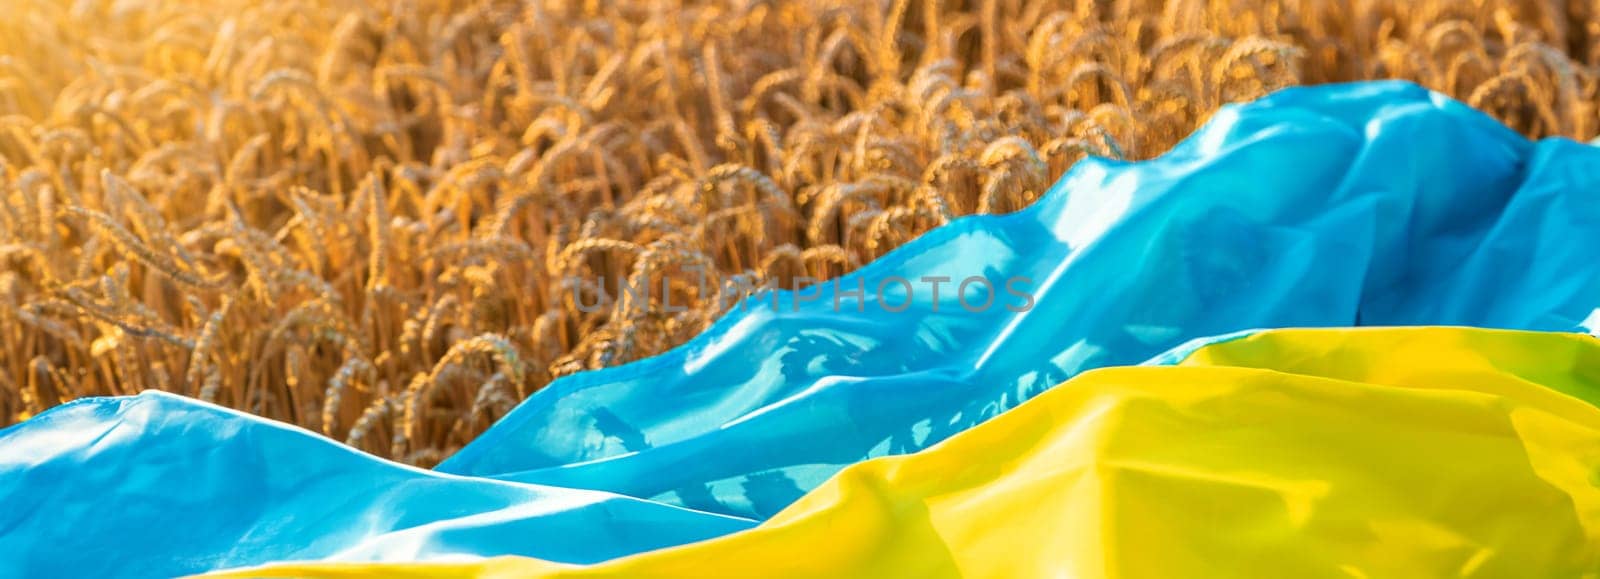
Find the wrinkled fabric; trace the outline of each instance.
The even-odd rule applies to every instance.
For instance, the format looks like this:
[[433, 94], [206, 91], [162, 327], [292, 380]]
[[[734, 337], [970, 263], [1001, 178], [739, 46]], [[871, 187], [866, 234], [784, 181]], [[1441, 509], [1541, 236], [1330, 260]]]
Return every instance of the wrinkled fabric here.
[[1089, 371], [1000, 416], [914, 455], [876, 459], [852, 466], [753, 531], [591, 566], [570, 566], [520, 558], [436, 565], [292, 565], [225, 574], [230, 577], [600, 577], [1390, 577], [1595, 577], [1600, 568], [1600, 340], [1585, 335], [1448, 328], [1275, 330], [1199, 347], [1175, 366], [1120, 367]]
[[[688, 344], [652, 359], [563, 378], [530, 398], [438, 469], [448, 472], [611, 492], [758, 520], [778, 511], [844, 466], [868, 458], [914, 452], [983, 421], [1087, 368], [1133, 364], [1197, 337], [1269, 327], [1437, 324], [1564, 331], [1600, 327], [1600, 150], [1565, 139], [1532, 143], [1469, 107], [1407, 83], [1384, 82], [1285, 90], [1251, 104], [1223, 108], [1204, 128], [1159, 159], [1131, 164], [1090, 158], [1078, 163], [1038, 203], [1016, 214], [957, 219], [822, 289], [813, 301], [757, 296]], [[998, 285], [991, 308], [968, 311], [987, 297], [976, 283], [958, 297], [956, 281], [982, 275]], [[1034, 303], [1024, 312], [1010, 310], [1023, 302], [1004, 290], [1005, 282], [1023, 277]], [[950, 278], [936, 302], [931, 283], [914, 283], [909, 298], [895, 279]], [[884, 283], [889, 295], [880, 303], [874, 290]]]
[[567, 562], [596, 561], [717, 536], [750, 527], [750, 522], [601, 492], [549, 487], [438, 474], [382, 460], [305, 430], [179, 396], [151, 391], [134, 397], [85, 399], [55, 408], [0, 435], [0, 577], [165, 577], [282, 560], [435, 560], [486, 554], [518, 554]]
[[[1160, 159], [1136, 164], [1086, 159], [1030, 209], [1011, 215], [955, 220], [841, 280], [850, 297], [825, 286], [814, 302], [779, 293], [777, 309], [758, 297], [685, 346], [642, 362], [565, 378], [536, 394], [433, 474], [381, 461], [304, 431], [168, 395], [88, 400], [60, 407], [0, 435], [0, 575], [153, 577], [290, 560], [424, 561], [518, 554], [559, 563], [591, 563], [733, 533], [777, 513], [845, 467], [864, 459], [917, 452], [983, 422], [1085, 369], [1138, 363], [1192, 340], [1261, 327], [1448, 324], [1563, 331], [1600, 328], [1600, 202], [1600, 151], [1565, 140], [1530, 143], [1477, 112], [1409, 84], [1376, 83], [1286, 90], [1252, 104], [1224, 108], [1200, 131]], [[1026, 277], [1030, 308], [999, 289], [992, 307], [970, 311], [980, 287], [958, 296], [947, 282], [936, 301], [927, 284], [889, 285], [884, 305], [871, 292], [891, 278], [976, 276], [1000, 282]]]

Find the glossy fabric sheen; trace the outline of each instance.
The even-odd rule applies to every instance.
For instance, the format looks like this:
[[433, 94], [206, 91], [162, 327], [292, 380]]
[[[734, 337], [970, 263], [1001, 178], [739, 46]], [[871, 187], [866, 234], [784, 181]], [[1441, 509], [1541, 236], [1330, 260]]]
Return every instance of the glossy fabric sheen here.
[[296, 559], [425, 560], [464, 554], [520, 554], [562, 561], [596, 561], [730, 533], [751, 526], [748, 522], [600, 492], [540, 486], [438, 474], [381, 460], [302, 429], [154, 390], [134, 397], [86, 399], [55, 408], [5, 433], [0, 448], [0, 577], [168, 577], [220, 568]]
[[1600, 328], [1600, 203], [1600, 151], [1568, 141], [1528, 142], [1475, 111], [1411, 85], [1379, 83], [1287, 90], [1253, 104], [1227, 108], [1169, 155], [1143, 163], [1081, 162], [1033, 208], [1010, 216], [957, 219], [845, 278], [874, 287], [887, 276], [1030, 277], [1035, 305], [1027, 312], [964, 310], [946, 286], [937, 313], [929, 291], [917, 291], [904, 312], [823, 299], [780, 310], [758, 305], [728, 316], [687, 346], [639, 363], [565, 378], [534, 396], [434, 474], [380, 461], [308, 432], [169, 395], [79, 401], [0, 433], [0, 575], [158, 577], [294, 559], [410, 561], [518, 554], [563, 563], [590, 563], [733, 533], [782, 510], [845, 466], [867, 458], [916, 452], [985, 420], [1085, 369], [1139, 362], [1197, 338], [1261, 327], [1385, 324], [1454, 324], [1565, 331]]
[[[1037, 204], [1015, 215], [965, 218], [924, 236], [839, 281], [840, 290], [867, 289], [863, 313], [852, 296], [835, 305], [833, 288], [795, 310], [791, 294], [735, 311], [688, 345], [647, 361], [568, 377], [539, 392], [438, 469], [442, 471], [612, 492], [757, 520], [773, 514], [844, 466], [867, 458], [913, 452], [962, 431], [1088, 368], [1134, 364], [1191, 339], [1253, 328], [1433, 324], [1567, 331], [1600, 326], [1600, 150], [1563, 139], [1532, 143], [1470, 108], [1410, 84], [1387, 82], [1285, 90], [1249, 105], [1224, 107], [1202, 130], [1159, 159], [1134, 164], [1091, 159], [1079, 163]], [[946, 283], [936, 310], [929, 284], [913, 284], [912, 306], [896, 314], [879, 305], [874, 289], [894, 276], [916, 281], [925, 276], [1029, 279], [1035, 306], [1022, 313], [1002, 290], [986, 311], [966, 311]], [[983, 304], [982, 287], [974, 285], [968, 304]]]
[[850, 467], [754, 531], [586, 567], [515, 558], [449, 565], [293, 565], [227, 574], [232, 577], [534, 577], [1185, 577], [1596, 577], [1600, 571], [1600, 341], [1588, 335], [1445, 328], [1274, 330], [1201, 347], [1176, 366], [1121, 367], [1091, 371], [921, 453], [871, 460]]

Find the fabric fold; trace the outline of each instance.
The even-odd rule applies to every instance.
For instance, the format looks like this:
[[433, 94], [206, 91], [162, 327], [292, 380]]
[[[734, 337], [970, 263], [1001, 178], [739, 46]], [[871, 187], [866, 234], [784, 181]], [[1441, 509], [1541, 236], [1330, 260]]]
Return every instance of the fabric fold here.
[[133, 397], [84, 399], [56, 407], [0, 435], [0, 577], [165, 577], [282, 560], [444, 560], [488, 554], [518, 554], [566, 562], [592, 562], [718, 536], [754, 526], [749, 520], [704, 513], [608, 493], [445, 475], [382, 460], [303, 429], [171, 394], [150, 391]]
[[[1412, 85], [1388, 82], [1285, 90], [1254, 103], [1226, 108], [1173, 152], [1138, 164], [1091, 159], [1078, 163], [1040, 202], [1017, 214], [957, 219], [849, 275], [803, 304], [791, 293], [755, 297], [685, 346], [638, 363], [566, 377], [533, 396], [432, 474], [372, 458], [309, 432], [169, 395], [87, 400], [57, 408], [0, 434], [0, 570], [23, 574], [157, 577], [290, 560], [427, 561], [513, 555], [581, 565], [699, 541], [754, 527], [861, 460], [916, 453], [989, 420], [1087, 369], [1140, 363], [1199, 338], [1270, 327], [1441, 324], [1558, 331], [1600, 330], [1600, 202], [1600, 151], [1567, 140], [1529, 142], [1476, 111]], [[1003, 293], [987, 308], [970, 308], [981, 288], [951, 289], [972, 276], [1002, 288], [1016, 279], [1027, 300]], [[923, 278], [950, 278], [937, 298]]]
[[[607, 491], [756, 520], [770, 516], [849, 463], [917, 451], [998, 414], [1085, 369], [1140, 362], [1194, 338], [1257, 328], [1435, 324], [1563, 331], [1590, 328], [1600, 305], [1600, 201], [1600, 150], [1562, 139], [1532, 143], [1467, 106], [1407, 83], [1380, 82], [1283, 90], [1250, 104], [1225, 107], [1198, 132], [1159, 159], [1134, 164], [1089, 158], [1077, 164], [1038, 203], [1016, 214], [959, 219], [826, 286], [815, 300], [800, 303], [792, 293], [755, 297], [688, 344], [642, 362], [565, 377], [526, 401], [438, 469], [446, 472]], [[896, 280], [986, 278], [996, 287], [1020, 279], [1032, 304], [1020, 312], [1002, 291], [989, 308], [963, 308], [985, 300], [976, 282], [958, 295], [947, 282], [936, 300], [930, 283], [915, 283], [908, 293]]]
[[1173, 365], [1108, 368], [1087, 372], [1000, 416], [914, 455], [875, 459], [852, 466], [753, 531], [591, 566], [577, 566], [508, 558], [460, 565], [288, 565], [220, 574], [227, 577], [703, 577], [710, 576], [817, 577], [1589, 577], [1600, 565], [1600, 341], [1588, 335], [1439, 328], [1275, 330], [1200, 346]]

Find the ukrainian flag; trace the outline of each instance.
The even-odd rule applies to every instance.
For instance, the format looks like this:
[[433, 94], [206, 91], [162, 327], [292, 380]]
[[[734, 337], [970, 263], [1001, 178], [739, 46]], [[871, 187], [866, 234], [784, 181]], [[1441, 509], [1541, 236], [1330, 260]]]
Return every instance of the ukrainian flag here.
[[234, 576], [715, 575], [1192, 577], [1593, 576], [1600, 568], [1600, 463], [1594, 389], [1600, 377], [1593, 332], [1600, 328], [1600, 149], [1566, 140], [1530, 142], [1468, 107], [1410, 84], [1383, 82], [1285, 90], [1250, 104], [1227, 107], [1170, 153], [1148, 162], [1081, 161], [1029, 210], [956, 220], [813, 293], [752, 299], [686, 345], [649, 360], [565, 378], [536, 394], [434, 472], [371, 458], [311, 432], [164, 393], [76, 401], [0, 433], [0, 561], [22, 576], [159, 577], [220, 571]]

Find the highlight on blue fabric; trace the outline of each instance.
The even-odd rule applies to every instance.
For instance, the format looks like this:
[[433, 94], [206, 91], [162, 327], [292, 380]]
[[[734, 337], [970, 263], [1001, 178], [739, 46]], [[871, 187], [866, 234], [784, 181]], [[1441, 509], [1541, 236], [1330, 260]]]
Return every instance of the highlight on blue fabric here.
[[164, 577], [285, 560], [435, 560], [484, 554], [520, 554], [566, 562], [593, 562], [727, 534], [753, 526], [750, 522], [602, 492], [547, 487], [441, 474], [382, 460], [306, 430], [172, 394], [148, 391], [137, 396], [83, 399], [54, 408], [0, 435], [0, 577]]
[[[88, 399], [53, 409], [0, 435], [0, 575], [157, 577], [291, 559], [412, 560], [515, 554], [565, 562], [590, 562], [734, 532], [781, 509], [844, 466], [866, 458], [917, 451], [1017, 404], [1083, 369], [1138, 363], [1194, 339], [1264, 327], [1441, 324], [1570, 331], [1600, 326], [1600, 198], [1600, 150], [1562, 139], [1532, 143], [1465, 106], [1409, 84], [1386, 82], [1285, 90], [1251, 104], [1227, 107], [1174, 151], [1148, 162], [1080, 161], [1038, 204], [1017, 214], [957, 219], [840, 280], [837, 287], [866, 295], [836, 297], [832, 285], [810, 303], [781, 292], [777, 308], [759, 296], [683, 347], [643, 362], [567, 377], [540, 391], [433, 473], [378, 460], [306, 431], [171, 395]], [[973, 275], [1000, 282], [1026, 278], [1029, 308], [1001, 293], [989, 308], [965, 309], [951, 286]], [[924, 277], [949, 277], [936, 302]], [[890, 277], [914, 282], [885, 284], [886, 308], [875, 290]], [[970, 305], [984, 302], [976, 283], [965, 296]]]
[[[442, 471], [614, 492], [717, 513], [767, 518], [847, 464], [876, 456], [914, 452], [984, 420], [1081, 371], [1102, 366], [1135, 364], [1194, 338], [1254, 328], [1373, 325], [1453, 325], [1564, 331], [1595, 328], [1600, 294], [1600, 149], [1560, 138], [1533, 143], [1472, 108], [1409, 83], [1379, 82], [1283, 90], [1251, 104], [1225, 107], [1203, 128], [1158, 160], [1130, 163], [1088, 158], [1074, 166], [1039, 202], [1016, 214], [957, 219], [824, 288], [819, 300], [796, 304], [790, 293], [776, 309], [760, 300], [728, 315], [684, 347], [633, 364], [570, 376], [537, 393], [438, 468]], [[914, 286], [910, 308], [894, 313], [873, 300], [884, 279], [1031, 279], [1032, 308], [1019, 313], [998, 304], [975, 312], [962, 307], [949, 283], [937, 302], [927, 285]], [[855, 291], [865, 285], [867, 296], [835, 298], [835, 290]], [[982, 287], [973, 286], [966, 302], [983, 304]], [[906, 297], [897, 294], [884, 301], [897, 308]]]

